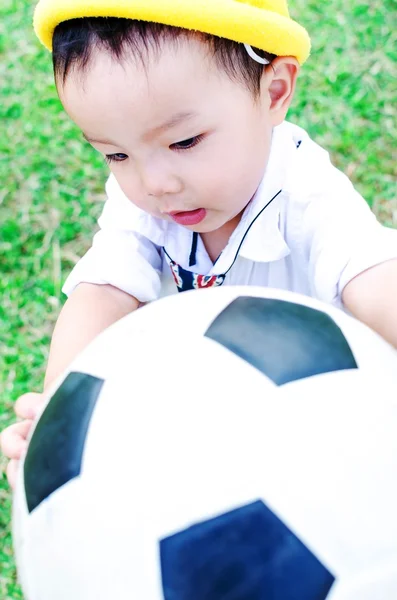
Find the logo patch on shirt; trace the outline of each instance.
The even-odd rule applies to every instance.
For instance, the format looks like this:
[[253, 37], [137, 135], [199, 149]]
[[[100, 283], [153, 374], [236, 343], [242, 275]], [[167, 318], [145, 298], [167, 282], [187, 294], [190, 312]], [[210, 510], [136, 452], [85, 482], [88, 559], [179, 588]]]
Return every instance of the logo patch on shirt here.
[[182, 267], [173, 261], [171, 261], [170, 266], [173, 277], [179, 292], [182, 292], [197, 289], [219, 287], [224, 283], [225, 275], [200, 275], [182, 268]]

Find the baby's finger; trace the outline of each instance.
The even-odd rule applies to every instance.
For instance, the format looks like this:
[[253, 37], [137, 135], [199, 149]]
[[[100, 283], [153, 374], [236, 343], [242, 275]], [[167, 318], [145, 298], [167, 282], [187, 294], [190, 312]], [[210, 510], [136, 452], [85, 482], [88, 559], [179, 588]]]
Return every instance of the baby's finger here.
[[22, 422], [12, 425], [3, 431], [0, 437], [0, 446], [1, 450], [6, 457], [12, 459], [19, 459], [27, 447], [26, 439], [32, 425], [32, 420], [27, 420]]
[[37, 411], [42, 405], [44, 401], [44, 395], [37, 393], [27, 393], [18, 398], [15, 404], [14, 409], [18, 417], [25, 419], [34, 419], [37, 413]]
[[11, 460], [8, 464], [7, 466], [6, 473], [9, 484], [12, 489], [14, 489], [16, 484], [18, 471], [19, 461], [15, 460]]

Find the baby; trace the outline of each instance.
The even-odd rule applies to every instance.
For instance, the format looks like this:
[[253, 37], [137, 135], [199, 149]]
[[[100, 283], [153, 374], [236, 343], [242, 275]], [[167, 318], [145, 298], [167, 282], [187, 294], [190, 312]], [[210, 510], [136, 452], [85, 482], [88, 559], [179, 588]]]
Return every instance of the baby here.
[[[112, 173], [107, 186], [108, 199], [99, 222], [101, 228], [90, 249], [68, 277], [63, 291], [69, 296], [55, 327], [45, 381], [45, 388], [57, 378], [81, 349], [105, 328], [132, 311], [162, 295], [190, 289], [238, 284], [270, 286], [304, 293], [345, 309], [397, 346], [397, 232], [381, 226], [348, 179], [331, 164], [328, 154], [311, 140], [305, 131], [285, 120], [294, 94], [299, 69], [310, 53], [308, 32], [290, 18], [285, 0], [92, 0], [40, 0], [35, 13], [35, 29], [41, 41], [52, 51], [56, 85], [65, 110], [82, 131], [85, 138], [108, 161]], [[17, 463], [26, 446], [26, 437], [36, 408], [42, 401], [41, 394], [28, 394], [17, 400], [16, 413], [24, 419], [2, 433], [2, 450], [11, 460], [7, 474], [13, 486]]]

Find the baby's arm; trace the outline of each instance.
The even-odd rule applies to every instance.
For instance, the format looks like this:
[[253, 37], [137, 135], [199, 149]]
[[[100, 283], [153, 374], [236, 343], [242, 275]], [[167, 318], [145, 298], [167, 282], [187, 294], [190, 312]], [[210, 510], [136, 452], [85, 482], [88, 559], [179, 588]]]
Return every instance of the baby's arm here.
[[[132, 296], [110, 285], [102, 285], [83, 283], [76, 287], [65, 304], [58, 318], [52, 340], [49, 359], [45, 377], [44, 390], [57, 379], [80, 351], [101, 332], [116, 321], [138, 308], [139, 302]], [[19, 460], [26, 449], [26, 439], [29, 433], [36, 411], [39, 410], [44, 398], [41, 394], [30, 393], [23, 396], [16, 402], [15, 410], [18, 417], [23, 420], [7, 428], [0, 436], [0, 444], [2, 452], [10, 459], [7, 469], [7, 474], [11, 487], [15, 485]]]
[[101, 332], [116, 321], [137, 309], [139, 305], [138, 300], [126, 293], [110, 285], [102, 285], [86, 283], [81, 283], [73, 292], [66, 302], [58, 318], [53, 335], [51, 345], [44, 385], [44, 390], [59, 376], [81, 350]]
[[397, 349], [397, 258], [375, 266], [358, 275], [347, 284], [342, 293], [342, 300], [347, 309], [357, 318], [366, 324], [378, 333]]

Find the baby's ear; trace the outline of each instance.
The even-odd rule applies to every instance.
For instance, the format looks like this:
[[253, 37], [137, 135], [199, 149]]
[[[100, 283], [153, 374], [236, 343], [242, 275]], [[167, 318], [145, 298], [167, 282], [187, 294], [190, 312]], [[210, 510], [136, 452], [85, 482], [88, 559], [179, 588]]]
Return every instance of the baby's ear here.
[[264, 82], [270, 99], [270, 103], [269, 110], [273, 126], [275, 126], [283, 122], [293, 98], [300, 66], [297, 60], [293, 57], [277, 57], [270, 65], [266, 67], [265, 80]]

